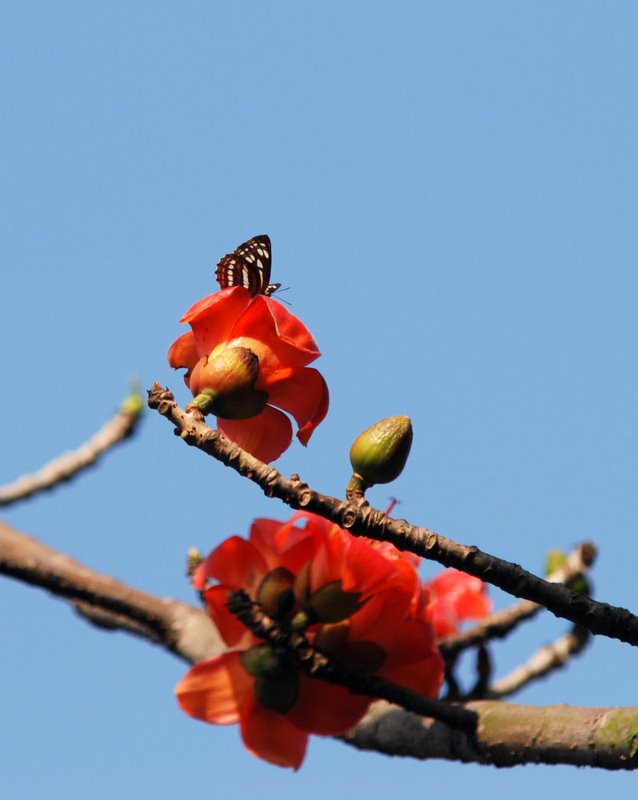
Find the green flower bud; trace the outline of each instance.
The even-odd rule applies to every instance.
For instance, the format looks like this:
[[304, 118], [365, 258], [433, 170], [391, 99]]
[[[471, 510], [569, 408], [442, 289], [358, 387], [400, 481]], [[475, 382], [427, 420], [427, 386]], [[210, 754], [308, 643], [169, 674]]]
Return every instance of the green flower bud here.
[[123, 413], [133, 417], [138, 417], [145, 411], [145, 403], [137, 385], [133, 385], [129, 395], [122, 403], [119, 410]]
[[591, 597], [592, 591], [592, 587], [590, 581], [584, 576], [582, 575], [575, 578], [571, 581], [567, 583], [568, 588], [577, 593], [583, 594]]
[[206, 387], [194, 399], [190, 405], [196, 407], [205, 414], [211, 413], [225, 419], [245, 419], [256, 416], [264, 409], [268, 400], [268, 393], [253, 389], [259, 373], [259, 359], [250, 349], [242, 347], [232, 347], [225, 349], [217, 355], [209, 359], [200, 377]]
[[357, 592], [343, 592], [341, 581], [335, 581], [325, 585], [311, 594], [308, 604], [310, 610], [316, 621], [327, 623], [335, 623], [348, 618], [363, 606], [360, 600], [361, 594]]
[[355, 474], [352, 479], [360, 478], [364, 485], [357, 488], [363, 489], [375, 484], [392, 482], [401, 474], [409, 454], [413, 437], [411, 420], [403, 415], [384, 419], [374, 424], [357, 437], [350, 450], [350, 460]]
[[254, 690], [257, 698], [266, 708], [285, 714], [293, 708], [298, 698], [299, 692], [299, 675], [291, 668], [287, 673], [274, 677], [259, 677], [255, 678]]
[[267, 644], [257, 645], [241, 653], [240, 657], [241, 663], [246, 672], [251, 675], [257, 677], [271, 677], [283, 674], [287, 671], [288, 667], [286, 659], [276, 652]]
[[294, 592], [295, 578], [294, 574], [284, 567], [277, 567], [266, 575], [258, 588], [256, 596], [257, 601], [269, 616], [279, 619], [289, 616], [295, 607], [295, 596]]
[[188, 577], [192, 579], [197, 567], [204, 561], [204, 557], [199, 549], [195, 547], [190, 547], [187, 552], [187, 562], [186, 573]]
[[277, 653], [267, 644], [254, 646], [240, 655], [242, 665], [249, 674], [255, 677], [254, 691], [257, 697], [264, 706], [284, 714], [293, 707], [297, 699], [299, 690], [299, 679], [297, 671], [285, 656]]
[[310, 562], [306, 562], [301, 568], [297, 574], [295, 581], [295, 594], [302, 604], [306, 602], [310, 593]]
[[[566, 554], [560, 550], [555, 549], [548, 552], [545, 565], [545, 574], [548, 576], [561, 567], [567, 562], [568, 558]], [[574, 578], [566, 583], [567, 587], [573, 591], [579, 593], [589, 595], [591, 594], [591, 587], [589, 581], [583, 574]]]
[[351, 625], [349, 619], [335, 624], [320, 625], [313, 642], [314, 646], [333, 658], [346, 668], [350, 670], [371, 674], [378, 671], [386, 661], [387, 654], [377, 643], [369, 641], [348, 641]]
[[567, 560], [566, 554], [563, 551], [556, 549], [548, 551], [545, 562], [545, 575], [548, 576], [555, 571], [564, 565]]
[[348, 619], [332, 624], [324, 624], [319, 627], [313, 642], [314, 646], [319, 649], [324, 653], [335, 656], [340, 652], [347, 640], [351, 627], [351, 621]]

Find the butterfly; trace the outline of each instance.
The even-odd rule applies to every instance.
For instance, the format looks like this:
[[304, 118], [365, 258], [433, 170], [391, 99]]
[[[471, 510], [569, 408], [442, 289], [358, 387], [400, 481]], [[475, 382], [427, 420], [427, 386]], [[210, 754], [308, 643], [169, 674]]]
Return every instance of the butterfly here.
[[266, 235], [260, 235], [252, 238], [238, 246], [234, 252], [223, 256], [217, 264], [216, 277], [221, 289], [227, 288], [239, 285], [244, 286], [250, 293], [254, 297], [260, 294], [270, 296], [281, 287], [280, 283], [269, 283], [271, 268], [271, 245], [270, 238]]

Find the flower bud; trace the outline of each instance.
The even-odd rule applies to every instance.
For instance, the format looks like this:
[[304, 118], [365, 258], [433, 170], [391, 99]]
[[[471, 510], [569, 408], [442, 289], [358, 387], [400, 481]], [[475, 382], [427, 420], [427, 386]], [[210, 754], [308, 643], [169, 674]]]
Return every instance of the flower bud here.
[[552, 549], [547, 554], [545, 564], [545, 575], [548, 576], [566, 563], [567, 559], [567, 555], [562, 551], [558, 549]]
[[[545, 571], [546, 577], [567, 563], [568, 558], [565, 553], [557, 549], [549, 551], [546, 558]], [[588, 595], [591, 594], [591, 586], [585, 575], [579, 575], [566, 583], [567, 587], [575, 592]]]
[[351, 629], [351, 621], [348, 619], [332, 624], [324, 624], [319, 627], [314, 638], [313, 645], [328, 655], [336, 655], [347, 640]]
[[243, 347], [230, 347], [213, 356], [199, 361], [194, 368], [190, 379], [191, 387], [196, 386], [201, 389], [191, 404], [197, 407], [205, 414], [211, 413], [219, 417], [233, 420], [250, 418], [262, 412], [268, 400], [268, 393], [253, 389], [259, 373], [259, 358], [250, 349]]
[[204, 558], [200, 550], [195, 547], [190, 547], [187, 552], [187, 557], [186, 574], [192, 581], [196, 571], [203, 562]]
[[297, 671], [286, 657], [276, 652], [267, 644], [255, 646], [241, 653], [240, 658], [242, 665], [248, 674], [255, 677], [254, 691], [257, 697], [264, 706], [284, 714], [293, 707], [297, 699], [299, 690], [299, 679]]
[[359, 477], [367, 487], [380, 483], [389, 483], [400, 475], [404, 467], [411, 448], [413, 433], [410, 418], [403, 416], [384, 418], [373, 425], [357, 437], [350, 450], [350, 459], [355, 475]]
[[311, 594], [308, 605], [315, 619], [320, 622], [327, 623], [335, 623], [348, 618], [362, 607], [360, 600], [361, 596], [360, 592], [345, 592], [342, 588], [342, 582], [338, 580], [327, 584]]
[[293, 611], [295, 603], [295, 596], [294, 591], [295, 577], [291, 571], [280, 566], [268, 573], [262, 581], [257, 591], [256, 599], [263, 609], [269, 616], [279, 619], [286, 617]]
[[286, 663], [282, 656], [277, 653], [267, 644], [257, 645], [241, 653], [240, 659], [243, 667], [247, 673], [255, 677], [264, 676], [271, 677], [283, 674], [286, 670]]
[[136, 385], [131, 387], [130, 395], [121, 403], [120, 412], [136, 418], [139, 417], [145, 409], [145, 404], [138, 387]]
[[290, 669], [287, 673], [273, 677], [256, 677], [254, 687], [255, 696], [265, 707], [283, 714], [288, 713], [294, 706], [299, 696], [299, 677], [296, 671]]
[[387, 655], [381, 646], [371, 641], [348, 641], [351, 628], [350, 619], [334, 624], [320, 625], [313, 642], [314, 646], [337, 661], [343, 666], [350, 670], [372, 674], [380, 669], [386, 661]]

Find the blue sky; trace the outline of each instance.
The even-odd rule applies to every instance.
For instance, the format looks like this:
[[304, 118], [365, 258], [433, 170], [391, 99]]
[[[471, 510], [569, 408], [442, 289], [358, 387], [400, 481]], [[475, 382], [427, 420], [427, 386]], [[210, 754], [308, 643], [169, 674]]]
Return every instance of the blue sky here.
[[[3, 363], [1, 481], [8, 481], [86, 439], [116, 408], [134, 375], [146, 386], [159, 379], [186, 401], [187, 391], [166, 363], [166, 348], [181, 331], [177, 320], [195, 300], [215, 289], [213, 268], [219, 257], [253, 234], [268, 233], [273, 240], [273, 278], [291, 288], [285, 296], [317, 338], [331, 395], [330, 413], [306, 449], [295, 445], [276, 464], [328, 493], [342, 494], [349, 475], [347, 452], [354, 435], [384, 415], [409, 414], [416, 436], [408, 467], [395, 485], [373, 489], [369, 499], [381, 507], [395, 493], [403, 517], [539, 571], [548, 550], [593, 538], [602, 550], [593, 576], [597, 598], [636, 610], [637, 446], [636, 310], [638, 296], [636, 31], [638, 11], [634, 3], [248, 3], [33, 3], [7, 4], [0, 13], [0, 171]], [[202, 726], [179, 713], [171, 692], [185, 665], [140, 641], [91, 629], [58, 600], [2, 579], [0, 691], [3, 786], [8, 797], [112, 798], [145, 794], [160, 800], [182, 796], [338, 797], [353, 791], [372, 800], [405, 790], [477, 791], [499, 797], [536, 798], [543, 790], [596, 798], [605, 787], [624, 791], [632, 776], [541, 766], [502, 771], [437, 762], [421, 763], [359, 753], [333, 741], [313, 740], [305, 766], [295, 775], [261, 763], [244, 752], [235, 729]], [[232, 533], [244, 533], [255, 516], [287, 517], [285, 508], [173, 437], [166, 421], [148, 413], [139, 436], [77, 482], [4, 513], [8, 522], [102, 571], [158, 594], [193, 599], [183, 575], [184, 554], [191, 544], [206, 549]], [[516, 697], [519, 703], [635, 704], [635, 654], [626, 646], [601, 639], [568, 669]], [[567, 627], [548, 615], [492, 650], [499, 675]]]

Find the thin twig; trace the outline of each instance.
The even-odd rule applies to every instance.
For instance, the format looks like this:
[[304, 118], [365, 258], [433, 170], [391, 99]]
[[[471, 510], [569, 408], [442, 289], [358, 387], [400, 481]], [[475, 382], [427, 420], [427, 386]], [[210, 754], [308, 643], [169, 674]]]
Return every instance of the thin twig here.
[[32, 496], [37, 493], [50, 490], [58, 485], [75, 477], [78, 473], [95, 464], [100, 457], [117, 444], [123, 441], [134, 433], [141, 417], [141, 406], [135, 407], [132, 402], [128, 402], [95, 434], [78, 449], [61, 454], [33, 474], [23, 476], [11, 483], [0, 488], [0, 506], [6, 506]]
[[530, 683], [546, 676], [557, 669], [564, 667], [571, 658], [580, 653], [591, 639], [589, 632], [580, 626], [574, 626], [570, 632], [551, 643], [544, 646], [534, 653], [526, 663], [516, 668], [506, 676], [495, 682], [490, 686], [485, 695], [485, 699], [500, 699], [511, 695], [520, 690]]
[[403, 520], [392, 519], [367, 504], [355, 505], [314, 491], [296, 475], [286, 478], [274, 468], [254, 458], [220, 433], [209, 428], [198, 411], [185, 412], [177, 405], [171, 392], [156, 384], [149, 393], [149, 405], [172, 422], [183, 440], [191, 446], [195, 446], [259, 485], [266, 496], [279, 498], [293, 508], [309, 511], [334, 522], [355, 535], [390, 542], [398, 548], [458, 569], [480, 578], [515, 596], [538, 603], [556, 615], [582, 625], [594, 633], [614, 638], [638, 646], [638, 617], [625, 609], [598, 602], [560, 585], [549, 583], [516, 565], [481, 551], [477, 547], [459, 544], [426, 528], [414, 526]]
[[[504, 638], [522, 622], [531, 618], [545, 608], [541, 605], [528, 600], [522, 600], [509, 608], [494, 613], [478, 624], [465, 631], [444, 637], [437, 642], [443, 657], [448, 658], [466, 649], [497, 638]], [[564, 563], [547, 577], [547, 582], [554, 583], [568, 584], [586, 572], [593, 563], [597, 554], [595, 546], [591, 543], [584, 543], [574, 548]]]

